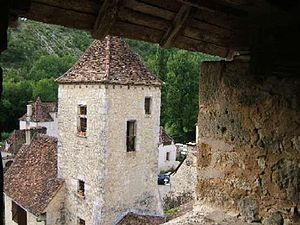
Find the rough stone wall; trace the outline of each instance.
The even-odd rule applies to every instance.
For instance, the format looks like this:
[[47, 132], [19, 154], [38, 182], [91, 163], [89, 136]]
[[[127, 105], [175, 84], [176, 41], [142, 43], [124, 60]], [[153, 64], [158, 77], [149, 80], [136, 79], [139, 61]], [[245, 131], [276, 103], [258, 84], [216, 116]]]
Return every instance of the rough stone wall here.
[[5, 225], [17, 225], [17, 223], [15, 223], [12, 219], [12, 199], [8, 196], [5, 194], [4, 193], [5, 209]]
[[177, 172], [170, 176], [170, 186], [160, 186], [160, 193], [164, 203], [164, 208], [168, 209], [173, 208], [191, 201], [196, 198], [196, 193], [195, 191], [197, 179], [197, 159], [195, 150], [197, 146], [188, 145], [188, 152], [187, 157]]
[[[12, 220], [12, 199], [8, 196], [4, 194], [5, 198], [5, 225], [18, 225], [17, 223]], [[41, 223], [36, 221], [36, 219], [37, 217], [31, 213], [27, 211], [27, 225], [40, 225]]]
[[62, 186], [55, 195], [45, 210], [46, 214], [46, 224], [49, 225], [63, 225], [65, 224], [64, 213], [64, 194], [65, 188], [66, 187]]
[[[59, 135], [58, 158], [58, 171], [59, 177], [65, 179], [65, 224], [77, 225], [78, 217], [85, 220], [86, 224], [100, 224], [100, 220], [102, 215], [103, 199], [103, 188], [107, 147], [106, 140], [107, 105], [106, 100], [106, 89], [104, 85], [59, 85], [58, 102]], [[86, 137], [82, 137], [78, 135], [77, 125], [78, 121], [78, 104], [85, 104], [87, 107], [87, 128]], [[78, 180], [85, 181], [85, 196], [78, 195]]]
[[273, 224], [271, 220], [277, 220], [280, 225], [285, 218], [285, 224], [299, 224], [297, 208], [300, 209], [300, 90], [300, 77], [285, 76], [259, 76], [259, 74], [252, 74], [248, 63], [238, 62], [207, 62], [202, 64], [200, 87], [199, 117], [198, 122], [199, 129], [198, 152], [198, 179], [197, 192], [198, 198], [219, 206], [229, 209], [239, 211], [242, 217], [249, 221], [261, 220], [266, 224]]
[[[65, 179], [65, 224], [75, 225], [79, 217], [84, 220], [86, 224], [105, 225], [111, 225], [129, 212], [133, 212], [154, 215], [162, 213], [158, 196], [157, 179], [157, 153], [159, 130], [160, 102], [160, 89], [155, 87], [108, 85], [59, 85], [58, 115], [59, 121], [59, 137], [58, 166], [59, 176]], [[128, 120], [137, 120], [137, 131], [136, 152], [126, 152], [126, 132]], [[77, 135], [78, 104], [83, 104], [87, 106], [87, 128], [86, 137], [81, 137]], [[151, 115], [145, 115], [144, 106], [145, 96], [152, 97], [152, 106]], [[85, 197], [77, 194], [78, 180], [85, 181]]]
[[[122, 86], [118, 85], [114, 86], [110, 85], [107, 90], [108, 102], [108, 126], [107, 139], [108, 143], [107, 151], [106, 178], [104, 190], [104, 199], [105, 205], [104, 212], [105, 216], [104, 220], [104, 224], [113, 224], [128, 212], [133, 212], [152, 215], [162, 214], [158, 193], [157, 181], [158, 165], [158, 154], [157, 150], [159, 139], [160, 107], [160, 88], [141, 86]], [[127, 152], [126, 147], [126, 132], [128, 120], [136, 120], [136, 151], [132, 152]], [[151, 97], [151, 115], [145, 115], [144, 105], [145, 97]]]

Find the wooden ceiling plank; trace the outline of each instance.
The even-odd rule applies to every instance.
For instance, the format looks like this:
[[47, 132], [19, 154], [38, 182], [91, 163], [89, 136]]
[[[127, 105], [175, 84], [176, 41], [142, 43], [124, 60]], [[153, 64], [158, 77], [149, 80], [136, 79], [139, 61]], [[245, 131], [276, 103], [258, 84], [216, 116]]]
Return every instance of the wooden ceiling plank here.
[[172, 47], [173, 44], [177, 37], [184, 28], [184, 27], [186, 24], [188, 18], [189, 18], [192, 7], [185, 5], [183, 5], [178, 12], [174, 20], [166, 32], [163, 36], [160, 42], [160, 45], [165, 48], [169, 48]]
[[164, 31], [169, 28], [169, 21], [153, 16], [135, 11], [130, 9], [124, 8], [118, 12], [118, 21], [119, 19], [124, 22], [128, 22], [134, 24], [136, 24]]
[[228, 48], [216, 45], [206, 42], [193, 39], [187, 37], [179, 36], [177, 40], [174, 45], [175, 47], [192, 51], [199, 52], [207, 53], [208, 54], [218, 56], [223, 58], [232, 59], [236, 52], [231, 50]]
[[170, 21], [174, 18], [175, 14], [174, 12], [154, 6], [141, 2], [134, 0], [129, 0], [125, 1], [125, 7], [129, 8], [136, 11], [150, 15], [165, 19], [166, 20], [170, 20]]
[[164, 32], [160, 30], [153, 29], [146, 27], [134, 24], [126, 23], [121, 21], [117, 21], [113, 26], [113, 29], [110, 30], [110, 34], [113, 35], [134, 39], [150, 42], [154, 43], [158, 43], [160, 39]]
[[240, 17], [243, 17], [248, 15], [247, 11], [235, 8], [236, 7], [232, 7], [232, 5], [226, 4], [219, 0], [216, 1], [212, 0], [209, 1], [205, 0], [176, 0], [184, 4], [192, 6], [196, 8], [203, 9], [227, 13]]
[[107, 35], [110, 29], [115, 22], [119, 6], [120, 1], [122, 0], [105, 0], [99, 11], [98, 15], [94, 24], [93, 32], [92, 33], [93, 37], [101, 40], [102, 39]]
[[58, 7], [51, 6], [36, 2], [32, 2], [31, 5], [31, 10], [28, 12], [20, 13], [19, 16], [38, 21], [46, 23], [60, 25], [68, 27], [73, 28], [89, 31], [92, 31], [93, 25], [96, 18], [96, 16], [91, 14], [82, 13], [70, 10], [63, 9]]
[[52, 6], [65, 9], [68, 10], [79, 11], [77, 12], [92, 14], [97, 15], [98, 13], [98, 9], [100, 8], [101, 4], [102, 3], [98, 0], [85, 0], [84, 3], [80, 0], [70, 0], [66, 1], [48, 0], [32, 0], [32, 2], [41, 3], [45, 4], [46, 5]]

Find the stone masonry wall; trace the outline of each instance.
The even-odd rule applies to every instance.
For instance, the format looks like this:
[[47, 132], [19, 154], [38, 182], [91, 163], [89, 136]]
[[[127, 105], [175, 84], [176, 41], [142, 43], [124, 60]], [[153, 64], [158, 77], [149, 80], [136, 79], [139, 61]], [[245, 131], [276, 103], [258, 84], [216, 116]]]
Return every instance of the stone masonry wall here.
[[[85, 220], [86, 224], [100, 224], [102, 214], [103, 200], [103, 188], [105, 172], [106, 150], [107, 150], [106, 137], [107, 106], [106, 97], [106, 89], [104, 85], [59, 85], [58, 100], [59, 137], [58, 150], [58, 175], [65, 180], [65, 225], [72, 225], [77, 224], [78, 218]], [[79, 136], [77, 131], [78, 115], [78, 104], [83, 104], [87, 106], [87, 128], [86, 137]], [[78, 194], [78, 180], [85, 181], [85, 197]]]
[[[108, 128], [107, 139], [108, 143], [107, 154], [108, 160], [106, 166], [107, 171], [104, 191], [104, 199], [105, 203], [104, 212], [104, 224], [113, 224], [121, 218], [128, 212], [135, 212], [141, 214], [158, 215], [162, 214], [158, 192], [157, 180], [158, 168], [158, 154], [157, 150], [159, 139], [160, 109], [160, 88], [141, 86], [130, 86], [110, 85], [107, 90], [108, 92]], [[127, 152], [126, 147], [126, 133], [128, 120], [136, 120], [136, 151], [132, 152]], [[146, 116], [144, 106], [145, 97], [151, 97], [151, 114]]]
[[164, 203], [164, 208], [167, 209], [174, 208], [191, 201], [195, 200], [195, 189], [197, 181], [197, 160], [195, 151], [197, 146], [188, 144], [188, 152], [187, 157], [176, 173], [172, 174], [170, 177], [170, 186], [164, 185], [159, 185], [161, 197]]
[[249, 63], [244, 62], [207, 62], [202, 64], [202, 70], [200, 84], [200, 95], [198, 124], [199, 128], [198, 151], [198, 180], [197, 191], [198, 199], [228, 209], [238, 211], [245, 220], [252, 221], [261, 221], [265, 224], [283, 224], [283, 218], [286, 225], [300, 223], [297, 209], [300, 209], [300, 83], [300, 77], [259, 76], [259, 74], [252, 74], [249, 68]]
[[[119, 220], [129, 212], [133, 212], [153, 215], [162, 214], [158, 195], [157, 178], [158, 167], [157, 162], [157, 150], [159, 134], [160, 99], [160, 89], [152, 87], [111, 85], [90, 85], [59, 85], [59, 106], [58, 110], [59, 126], [58, 169], [59, 177], [65, 179], [65, 201], [64, 208], [66, 225], [76, 225], [79, 218], [84, 219], [86, 224], [95, 225], [110, 225]], [[126, 152], [126, 132], [128, 120], [136, 120], [137, 128], [136, 152]], [[77, 132], [78, 112], [78, 104], [83, 104], [87, 106], [87, 128], [86, 137], [79, 136]], [[151, 115], [145, 115], [144, 106], [145, 96], [152, 97], [152, 104]], [[79, 179], [85, 182], [85, 197], [77, 193]]]

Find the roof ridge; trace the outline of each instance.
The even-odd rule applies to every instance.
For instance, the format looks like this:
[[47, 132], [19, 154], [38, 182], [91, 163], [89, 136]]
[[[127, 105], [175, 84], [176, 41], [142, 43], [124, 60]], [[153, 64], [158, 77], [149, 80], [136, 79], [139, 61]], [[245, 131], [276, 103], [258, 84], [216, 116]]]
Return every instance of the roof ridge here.
[[111, 37], [112, 36], [108, 35], [104, 38], [108, 39], [106, 40], [106, 44], [105, 53], [106, 53], [105, 58], [105, 76], [108, 81], [110, 73], [110, 69], [111, 53]]

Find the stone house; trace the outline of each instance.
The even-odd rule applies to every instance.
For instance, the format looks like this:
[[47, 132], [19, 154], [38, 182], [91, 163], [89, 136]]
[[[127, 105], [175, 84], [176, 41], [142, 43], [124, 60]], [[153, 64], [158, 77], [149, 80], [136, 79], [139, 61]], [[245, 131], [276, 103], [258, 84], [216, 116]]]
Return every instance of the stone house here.
[[[159, 221], [163, 212], [157, 187], [158, 159], [157, 148], [159, 140], [160, 99], [162, 82], [148, 71], [136, 55], [132, 53], [127, 44], [120, 38], [107, 36], [103, 41], [95, 41], [92, 45], [72, 68], [57, 80], [59, 84], [58, 99], [58, 139], [47, 135], [40, 134], [28, 139], [30, 143], [24, 143], [17, 153], [14, 161], [5, 174], [6, 224], [13, 225], [38, 225], [41, 220], [47, 224], [78, 225], [88, 224], [97, 225], [125, 224], [129, 221], [135, 221], [135, 224], [142, 224], [138, 221]], [[28, 115], [35, 115], [34, 111]]]
[[179, 163], [180, 162], [176, 161], [176, 147], [174, 141], [166, 132], [163, 127], [160, 127], [159, 145], [158, 150], [159, 157], [158, 158], [158, 163], [159, 171], [165, 171], [169, 170], [173, 168], [175, 169], [178, 165]]
[[[27, 113], [22, 116], [19, 120], [19, 129], [22, 130], [27, 129], [26, 124], [27, 123], [29, 122], [29, 128], [38, 127], [43, 127], [47, 128], [47, 135], [55, 137], [58, 137], [58, 131], [57, 106], [57, 102], [42, 102], [40, 98], [38, 97], [36, 101], [28, 105], [27, 106]], [[26, 120], [28, 111], [29, 109], [31, 115], [28, 122]]]
[[66, 224], [76, 224], [78, 220], [83, 224], [114, 224], [129, 212], [152, 215], [158, 215], [162, 214], [157, 185], [157, 154], [156, 150], [159, 139], [160, 99], [162, 82], [150, 73], [122, 39], [108, 36], [102, 41], [95, 41], [76, 64], [71, 69], [58, 79], [59, 86], [58, 95], [59, 138], [58, 157], [58, 176], [65, 180], [65, 198]]
[[64, 190], [63, 186], [64, 182], [62, 179], [57, 178], [57, 139], [43, 134], [36, 134], [33, 138], [30, 144], [24, 144], [19, 150], [13, 162], [9, 168], [5, 173], [4, 179], [5, 187], [5, 225], [27, 225], [42, 224], [38, 222], [44, 221], [50, 225], [61, 224], [61, 210], [63, 207], [63, 198]]

